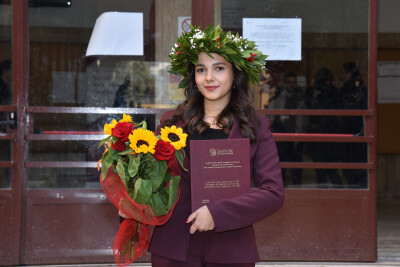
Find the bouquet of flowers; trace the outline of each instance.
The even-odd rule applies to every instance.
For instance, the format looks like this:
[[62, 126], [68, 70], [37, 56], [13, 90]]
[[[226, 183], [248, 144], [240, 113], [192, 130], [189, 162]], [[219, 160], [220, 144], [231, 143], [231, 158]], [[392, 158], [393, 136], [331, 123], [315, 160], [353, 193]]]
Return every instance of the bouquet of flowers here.
[[150, 231], [148, 225], [160, 225], [165, 223], [170, 217], [179, 197], [179, 164], [184, 170], [183, 161], [185, 154], [183, 149], [186, 145], [186, 135], [182, 129], [174, 126], [162, 128], [160, 137], [147, 129], [146, 122], [134, 123], [131, 117], [123, 113], [123, 118], [118, 122], [114, 119], [111, 124], [105, 124], [104, 133], [108, 136], [102, 140], [99, 146], [104, 145], [105, 151], [101, 159], [101, 172], [100, 183], [107, 196], [114, 205], [129, 218], [122, 222], [118, 233], [114, 240], [113, 247], [116, 263], [120, 266], [128, 265], [144, 254], [149, 244]]

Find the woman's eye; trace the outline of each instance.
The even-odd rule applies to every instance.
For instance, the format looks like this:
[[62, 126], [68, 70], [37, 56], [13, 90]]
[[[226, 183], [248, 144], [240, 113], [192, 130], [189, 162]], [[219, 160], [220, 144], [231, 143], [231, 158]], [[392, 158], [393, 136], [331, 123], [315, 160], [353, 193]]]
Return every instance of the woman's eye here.
[[204, 72], [204, 69], [200, 69], [200, 68], [195, 71], [197, 72], [201, 72], [199, 73]]
[[216, 70], [220, 71], [224, 70], [224, 67], [217, 67]]

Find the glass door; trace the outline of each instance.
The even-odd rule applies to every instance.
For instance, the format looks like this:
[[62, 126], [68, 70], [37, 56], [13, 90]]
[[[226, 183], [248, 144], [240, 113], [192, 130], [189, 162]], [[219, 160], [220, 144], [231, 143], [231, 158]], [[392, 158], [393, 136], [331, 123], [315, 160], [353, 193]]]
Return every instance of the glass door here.
[[262, 260], [302, 261], [376, 261], [375, 148], [375, 124], [376, 118], [375, 101], [376, 25], [376, 5], [376, 1], [362, 0], [355, 1], [329, 0], [233, 1], [221, 0], [215, 4], [215, 21], [226, 30], [230, 30], [256, 42], [264, 53], [271, 55], [267, 59], [267, 70], [260, 76], [261, 82], [253, 88], [255, 96], [254, 104], [259, 113], [269, 117], [272, 123], [271, 128], [278, 148], [286, 191], [284, 207], [279, 212], [256, 225], [256, 233]]
[[18, 96], [17, 88], [18, 82], [14, 81], [16, 76], [14, 71], [13, 60], [16, 54], [11, 47], [16, 36], [12, 13], [13, 9], [11, 1], [2, 1], [0, 5], [0, 216], [2, 219], [0, 221], [0, 252], [1, 264], [18, 264], [20, 247], [21, 204], [20, 175], [16, 168], [20, 163], [17, 156], [18, 152], [16, 107]]
[[[173, 1], [134, 1], [128, 0], [108, 1], [98, 0], [94, 1], [59, 1], [55, 4], [48, 1], [32, 1], [18, 4], [26, 26], [20, 30], [25, 39], [20, 42], [27, 48], [24, 57], [27, 70], [19, 72], [24, 76], [27, 91], [22, 91], [25, 102], [21, 102], [21, 137], [20, 141], [22, 165], [21, 170], [21, 235], [20, 251], [15, 253], [20, 257], [19, 264], [51, 264], [113, 262], [112, 243], [119, 226], [119, 217], [115, 208], [107, 199], [100, 187], [97, 163], [104, 151], [97, 147], [104, 135], [102, 126], [112, 120], [121, 118], [123, 113], [130, 114], [135, 121], [147, 120], [149, 129], [155, 129], [161, 113], [182, 101], [181, 91], [176, 90], [177, 84], [176, 79], [167, 73], [169, 51], [179, 32], [180, 24], [191, 17], [191, 2]], [[134, 56], [120, 55], [85, 55], [96, 19], [108, 12], [139, 12], [142, 16], [143, 54]], [[128, 25], [123, 34], [127, 36], [133, 33]], [[12, 167], [12, 161], [1, 165], [5, 169]], [[3, 134], [8, 141], [13, 139], [13, 135]], [[142, 261], [150, 259], [145, 257]]]

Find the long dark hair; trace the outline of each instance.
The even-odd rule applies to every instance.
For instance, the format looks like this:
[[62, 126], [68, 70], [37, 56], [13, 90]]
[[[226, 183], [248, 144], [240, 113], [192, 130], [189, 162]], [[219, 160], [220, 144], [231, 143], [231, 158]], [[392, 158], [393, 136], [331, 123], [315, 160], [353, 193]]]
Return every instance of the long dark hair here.
[[[255, 110], [251, 105], [252, 95], [249, 89], [248, 82], [245, 74], [232, 65], [231, 65], [234, 75], [234, 79], [228, 104], [219, 115], [217, 119], [217, 125], [222, 128], [224, 133], [229, 134], [235, 121], [235, 116], [238, 120], [241, 133], [244, 137], [249, 138], [251, 144], [255, 144], [257, 137], [256, 127], [254, 126], [258, 121]], [[179, 120], [183, 120], [185, 124], [182, 128], [191, 134], [201, 134], [211, 126], [203, 120], [205, 115], [204, 108], [204, 98], [196, 86], [195, 79], [195, 68], [192, 63], [189, 68], [189, 74], [190, 80], [188, 85], [185, 89], [185, 94], [186, 100], [177, 107], [176, 112], [171, 118], [166, 120], [165, 123], [168, 127], [174, 124]]]

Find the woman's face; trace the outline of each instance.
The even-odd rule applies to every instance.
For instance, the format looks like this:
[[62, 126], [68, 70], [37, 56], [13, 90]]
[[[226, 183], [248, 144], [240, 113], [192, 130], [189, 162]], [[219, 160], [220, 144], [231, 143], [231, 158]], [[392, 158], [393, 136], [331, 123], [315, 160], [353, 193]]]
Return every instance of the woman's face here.
[[228, 104], [230, 97], [231, 89], [234, 78], [232, 64], [224, 58], [218, 54], [212, 53], [211, 54], [214, 58], [209, 57], [206, 53], [202, 52], [198, 55], [198, 62], [195, 66], [195, 81], [198, 88], [201, 93], [204, 97], [204, 102], [209, 101], [210, 103], [214, 103], [224, 107]]

